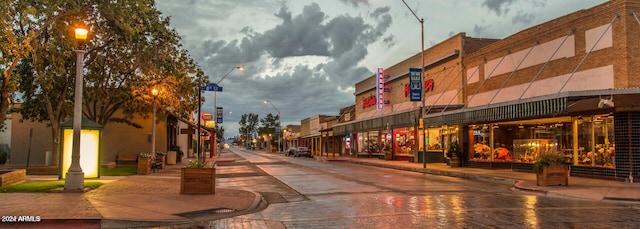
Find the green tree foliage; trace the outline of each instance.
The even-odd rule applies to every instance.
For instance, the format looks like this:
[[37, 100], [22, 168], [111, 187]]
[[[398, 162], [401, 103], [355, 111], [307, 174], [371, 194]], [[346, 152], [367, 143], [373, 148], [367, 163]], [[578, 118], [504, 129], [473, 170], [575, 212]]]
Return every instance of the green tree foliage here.
[[275, 128], [279, 126], [280, 124], [279, 120], [277, 116], [270, 113], [265, 117], [260, 120], [261, 125], [262, 126], [258, 128], [258, 134], [261, 135], [267, 135], [271, 134], [272, 138], [270, 144], [272, 145], [276, 145], [280, 136], [276, 136], [275, 133]]
[[[6, 19], [14, 22], [3, 24], [1, 29], [12, 28], [13, 33], [0, 37], [1, 41], [15, 40], [16, 47], [13, 51], [2, 44], [2, 57], [12, 57], [12, 62], [1, 59], [0, 65], [4, 76], [12, 75], [8, 89], [15, 88], [23, 95], [24, 102], [18, 110], [26, 120], [47, 122], [52, 128], [54, 149], [58, 149], [55, 139], [59, 139], [59, 125], [71, 116], [73, 104], [76, 57], [74, 50], [85, 50], [83, 76], [85, 87], [83, 97], [83, 115], [105, 126], [111, 122], [125, 123], [135, 127], [140, 126], [130, 121], [134, 115], [148, 117], [155, 102], [158, 106], [158, 117], [170, 113], [185, 118], [197, 107], [198, 85], [207, 78], [182, 47], [177, 32], [169, 27], [169, 19], [161, 16], [153, 0], [131, 0], [103, 1], [99, 0], [79, 1], [50, 0], [33, 4], [28, 0], [13, 0], [0, 5], [12, 7], [12, 16]], [[84, 24], [89, 30], [89, 39], [81, 44], [73, 38], [73, 27]], [[153, 88], [159, 91], [157, 98], [150, 95]], [[3, 88], [2, 93], [14, 93]], [[15, 63], [16, 70], [8, 68]], [[8, 12], [2, 7], [1, 12]]]
[[244, 135], [245, 144], [249, 144], [251, 142], [253, 134], [255, 134], [257, 130], [258, 121], [259, 119], [257, 114], [249, 113], [251, 114], [243, 114], [239, 122], [240, 128], [239, 127], [239, 132]]
[[[71, 15], [80, 15], [91, 6], [83, 1], [43, 0], [37, 2], [26, 0], [6, 0], [0, 2], [0, 15], [2, 15], [2, 19], [0, 19], [0, 69], [2, 72], [2, 77], [0, 80], [0, 121], [4, 121], [5, 115], [14, 101], [14, 94], [17, 88], [20, 77], [16, 74], [19, 63], [33, 51], [33, 46], [37, 38], [50, 38], [42, 33], [52, 28], [52, 24], [61, 20], [71, 17]], [[5, 122], [0, 122], [1, 128]]]

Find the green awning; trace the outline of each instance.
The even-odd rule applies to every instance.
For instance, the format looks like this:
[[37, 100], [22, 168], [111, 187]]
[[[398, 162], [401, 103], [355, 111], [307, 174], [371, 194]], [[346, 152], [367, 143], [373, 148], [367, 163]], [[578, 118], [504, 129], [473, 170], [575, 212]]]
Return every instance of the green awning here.
[[532, 101], [523, 101], [519, 103], [515, 103], [511, 102], [471, 108], [467, 109], [460, 109], [447, 112], [432, 114], [425, 118], [425, 122], [427, 126], [435, 126], [478, 123], [484, 123], [513, 120], [560, 116], [568, 114], [568, 100], [565, 96], [561, 98], [555, 98]]

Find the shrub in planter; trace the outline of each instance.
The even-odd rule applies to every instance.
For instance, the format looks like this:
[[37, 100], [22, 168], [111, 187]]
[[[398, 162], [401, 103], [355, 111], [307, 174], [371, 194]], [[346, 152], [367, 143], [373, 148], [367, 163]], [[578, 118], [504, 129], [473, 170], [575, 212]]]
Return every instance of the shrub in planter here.
[[536, 174], [537, 181], [537, 185], [541, 186], [554, 185], [568, 185], [568, 166], [564, 162], [564, 156], [558, 153], [548, 153], [544, 154], [541, 154], [539, 158], [535, 162], [533, 165], [533, 169]]

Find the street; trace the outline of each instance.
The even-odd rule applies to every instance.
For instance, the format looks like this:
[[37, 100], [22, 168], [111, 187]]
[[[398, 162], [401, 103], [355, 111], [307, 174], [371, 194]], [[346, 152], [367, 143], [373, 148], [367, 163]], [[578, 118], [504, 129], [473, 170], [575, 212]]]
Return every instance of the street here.
[[269, 228], [631, 228], [640, 226], [639, 206], [632, 203], [597, 201], [544, 196], [510, 190], [511, 186], [443, 176], [439, 176], [354, 164], [346, 162], [329, 162], [306, 158], [287, 157], [283, 155], [231, 148], [235, 155], [228, 153], [222, 154], [228, 157], [235, 157], [236, 161], [218, 165], [217, 187], [235, 189], [249, 188], [262, 194], [270, 205], [264, 209], [255, 213], [203, 223], [206, 226], [216, 228], [232, 227]]

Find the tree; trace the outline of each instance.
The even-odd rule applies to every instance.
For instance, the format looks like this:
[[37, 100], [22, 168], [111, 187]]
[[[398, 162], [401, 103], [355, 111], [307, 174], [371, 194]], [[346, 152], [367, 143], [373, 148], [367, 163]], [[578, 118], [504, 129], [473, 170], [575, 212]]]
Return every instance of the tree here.
[[0, 68], [2, 75], [0, 82], [0, 128], [4, 127], [5, 114], [7, 114], [14, 101], [13, 97], [18, 85], [20, 77], [15, 74], [19, 63], [32, 52], [32, 43], [37, 38], [55, 22], [73, 15], [79, 14], [91, 6], [84, 1], [44, 0], [36, 2], [25, 0], [7, 0], [5, 1], [0, 1], [0, 13], [3, 17], [0, 21]]
[[220, 125], [216, 125], [216, 137], [219, 143], [221, 143], [225, 141], [224, 132], [225, 131], [224, 127]]
[[251, 143], [252, 137], [252, 135], [256, 133], [256, 129], [258, 124], [258, 115], [256, 114], [251, 113], [249, 114], [245, 114], [241, 115], [241, 118], [239, 122], [240, 127], [239, 130], [240, 133], [244, 134], [245, 138], [245, 142], [247, 146]]
[[[59, 125], [70, 116], [72, 103], [68, 98], [72, 98], [74, 91], [72, 87], [75, 79], [75, 56], [73, 50], [81, 48], [87, 50], [83, 75], [85, 87], [83, 98], [83, 116], [88, 118], [104, 126], [111, 122], [124, 123], [134, 127], [141, 127], [131, 121], [133, 115], [149, 116], [155, 99], [158, 105], [159, 116], [166, 112], [165, 106], [172, 114], [185, 118], [197, 107], [198, 83], [206, 77], [181, 46], [177, 32], [169, 28], [169, 19], [161, 17], [153, 2], [149, 0], [124, 0], [115, 2], [96, 1], [80, 13], [69, 14], [54, 21], [37, 36], [33, 38], [31, 53], [19, 63], [20, 87], [19, 91], [24, 95], [24, 103], [18, 110], [24, 118], [33, 121], [47, 122], [51, 126], [54, 157], [58, 156]], [[79, 47], [70, 31], [77, 20], [90, 26], [91, 36], [85, 46]], [[35, 8], [36, 14], [50, 14], [48, 7]], [[153, 98], [150, 94], [152, 87], [159, 90], [158, 98]], [[122, 111], [123, 116], [116, 116], [118, 111]]]
[[271, 134], [271, 136], [275, 136], [270, 139], [270, 144], [273, 145], [277, 145], [278, 140], [279, 136], [275, 135], [275, 128], [279, 126], [279, 121], [277, 115], [274, 115], [270, 113], [267, 116], [260, 120], [260, 121], [262, 125], [258, 130], [258, 134], [261, 135], [267, 135]]

